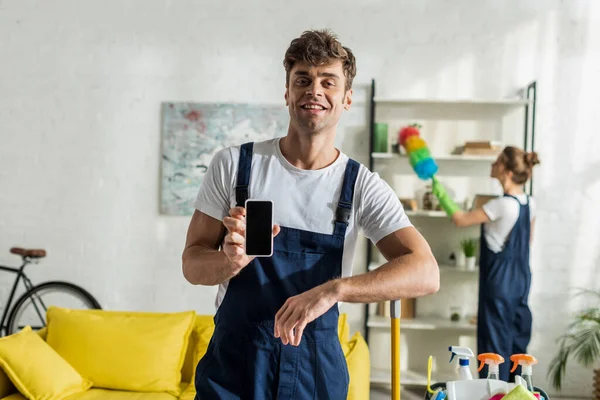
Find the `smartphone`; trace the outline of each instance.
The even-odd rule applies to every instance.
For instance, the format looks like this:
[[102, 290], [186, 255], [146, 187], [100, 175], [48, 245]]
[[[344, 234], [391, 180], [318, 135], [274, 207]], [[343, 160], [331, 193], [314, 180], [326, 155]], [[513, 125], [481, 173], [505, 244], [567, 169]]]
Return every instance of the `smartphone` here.
[[263, 257], [268, 257], [273, 255], [273, 202], [269, 200], [248, 199], [245, 203], [246, 215], [245, 251], [248, 256]]

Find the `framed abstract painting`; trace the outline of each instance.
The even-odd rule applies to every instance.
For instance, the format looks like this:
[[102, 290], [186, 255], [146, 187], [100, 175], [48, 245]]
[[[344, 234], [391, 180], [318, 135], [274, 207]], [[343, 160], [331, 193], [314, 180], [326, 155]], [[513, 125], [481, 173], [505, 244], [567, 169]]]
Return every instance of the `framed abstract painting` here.
[[160, 213], [170, 215], [191, 215], [194, 210], [194, 202], [208, 167], [215, 153], [224, 148], [234, 145], [240, 145], [249, 141], [259, 141], [286, 135], [289, 122], [289, 115], [286, 106], [225, 103], [212, 103], [166, 102], [161, 105], [162, 128]]

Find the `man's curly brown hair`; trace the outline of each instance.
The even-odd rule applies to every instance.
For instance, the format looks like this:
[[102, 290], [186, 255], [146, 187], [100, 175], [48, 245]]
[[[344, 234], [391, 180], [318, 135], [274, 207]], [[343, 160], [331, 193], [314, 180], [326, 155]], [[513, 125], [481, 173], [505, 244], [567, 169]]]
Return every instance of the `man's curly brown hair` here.
[[290, 72], [296, 62], [303, 61], [310, 65], [317, 66], [326, 65], [339, 59], [342, 63], [343, 69], [346, 80], [345, 90], [351, 89], [353, 80], [356, 74], [356, 63], [355, 58], [351, 50], [340, 43], [334, 33], [328, 30], [311, 30], [305, 32], [299, 37], [292, 40], [289, 47], [286, 52], [283, 63], [286, 73], [286, 85], [289, 84]]

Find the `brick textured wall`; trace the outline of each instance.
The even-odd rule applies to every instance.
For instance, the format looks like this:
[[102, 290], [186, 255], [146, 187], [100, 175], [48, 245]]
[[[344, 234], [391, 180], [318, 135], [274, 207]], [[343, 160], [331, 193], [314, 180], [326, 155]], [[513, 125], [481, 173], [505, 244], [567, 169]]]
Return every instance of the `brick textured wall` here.
[[[181, 276], [180, 259], [188, 218], [158, 216], [160, 144], [159, 102], [168, 100], [273, 102], [284, 99], [282, 57], [289, 40], [306, 28], [331, 27], [357, 53], [359, 85], [377, 77], [381, 94], [422, 97], [490, 97], [506, 95], [535, 79], [539, 82], [537, 147], [543, 163], [537, 170], [535, 189], [539, 210], [533, 260], [534, 279], [531, 302], [535, 318], [531, 351], [540, 358], [535, 381], [547, 387], [544, 376], [555, 339], [581, 304], [570, 299], [570, 287], [599, 285], [600, 279], [600, 142], [596, 119], [600, 105], [600, 3], [591, 1], [386, 1], [328, 1], [318, 6], [266, 0], [217, 2], [140, 0], [71, 1], [0, 0], [0, 262], [14, 263], [18, 260], [7, 253], [9, 245], [42, 246], [49, 250], [49, 259], [29, 270], [36, 281], [66, 278], [90, 289], [107, 309], [177, 310], [190, 308], [212, 313], [215, 288], [191, 287]], [[358, 104], [345, 120], [337, 143], [352, 156], [366, 163], [365, 106]], [[591, 394], [592, 372], [573, 367], [564, 392], [573, 396]], [[355, 328], [360, 328], [363, 307], [347, 305]], [[362, 247], [357, 254], [357, 271], [363, 270]], [[2, 295], [8, 284], [2, 280]]]

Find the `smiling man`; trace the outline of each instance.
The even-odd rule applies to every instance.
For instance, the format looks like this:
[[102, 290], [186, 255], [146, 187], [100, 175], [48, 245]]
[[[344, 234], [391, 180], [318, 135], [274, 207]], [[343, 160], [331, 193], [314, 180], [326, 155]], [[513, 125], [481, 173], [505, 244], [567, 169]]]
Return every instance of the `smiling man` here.
[[[419, 297], [436, 292], [439, 286], [439, 270], [428, 244], [410, 223], [394, 191], [378, 176], [337, 149], [334, 144], [339, 119], [352, 105], [352, 82], [356, 72], [355, 59], [350, 49], [344, 47], [329, 31], [308, 31], [292, 41], [284, 57], [286, 76], [285, 102], [291, 116], [287, 136], [256, 143], [248, 143], [222, 150], [213, 158], [197, 196], [196, 209], [189, 226], [183, 259], [183, 274], [190, 283], [200, 285], [219, 285], [216, 301], [215, 331], [205, 356], [198, 363], [195, 381], [198, 399], [346, 399], [350, 379], [338, 336], [338, 302], [371, 303], [395, 299]], [[251, 258], [244, 253], [245, 223], [244, 201], [249, 197], [274, 201], [274, 251], [271, 257]], [[377, 270], [352, 277], [352, 263], [358, 234], [362, 230], [388, 261]]]

